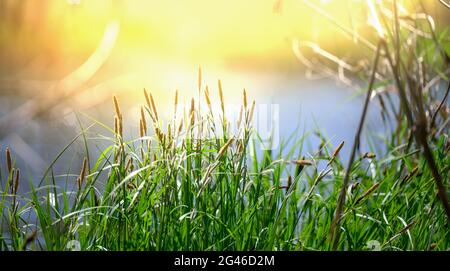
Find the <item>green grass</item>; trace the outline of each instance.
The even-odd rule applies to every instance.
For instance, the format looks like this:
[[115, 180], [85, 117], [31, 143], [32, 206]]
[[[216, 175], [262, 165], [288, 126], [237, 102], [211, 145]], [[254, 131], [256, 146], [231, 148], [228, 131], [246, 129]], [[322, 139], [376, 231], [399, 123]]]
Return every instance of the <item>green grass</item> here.
[[[78, 240], [82, 250], [328, 250], [332, 248], [328, 237], [345, 168], [334, 148], [324, 141], [321, 151], [302, 161], [305, 136], [293, 144], [292, 149], [275, 154], [268, 151], [258, 152], [249, 145], [259, 143], [251, 137], [250, 108], [246, 108], [241, 126], [242, 138], [231, 141], [232, 135], [221, 125], [224, 136], [211, 139], [194, 137], [194, 130], [199, 129], [201, 117], [203, 129], [219, 132], [208, 111], [195, 117], [190, 127], [191, 118], [183, 118], [185, 130], [160, 131], [160, 137], [143, 137], [127, 142], [117, 133], [111, 139], [112, 143], [82, 176], [68, 175], [65, 185], [60, 185], [50, 173], [42, 186], [33, 188], [29, 195], [12, 195], [7, 184], [1, 195], [1, 207], [5, 213], [1, 222], [3, 235], [0, 244], [2, 250], [38, 249], [65, 250], [71, 240]], [[379, 158], [361, 154], [356, 159], [351, 172], [351, 179], [341, 224], [342, 237], [337, 249], [354, 250], [368, 249], [367, 243], [375, 239], [384, 250], [444, 250], [450, 248], [450, 239], [447, 219], [437, 198], [432, 175], [424, 159], [413, 148], [405, 155], [406, 146], [389, 146], [386, 156]], [[444, 134], [436, 143], [433, 152], [441, 168], [448, 170], [450, 163], [448, 139]], [[36, 221], [25, 221], [29, 211], [37, 215]], [[150, 103], [145, 115], [153, 114]], [[77, 184], [77, 178], [83, 179], [80, 190]], [[15, 209], [12, 204], [14, 197], [18, 204]], [[372, 193], [365, 193], [377, 183]], [[32, 234], [35, 228], [37, 239]], [[57, 195], [51, 203], [52, 195]], [[231, 142], [226, 149], [222, 147]]]
[[[203, 92], [200, 76], [198, 99], [192, 102], [189, 112], [176, 112], [178, 116], [165, 124], [159, 119], [154, 98], [146, 94], [146, 104], [141, 113], [140, 138], [123, 138], [124, 123], [118, 100], [113, 99], [116, 112], [114, 129], [90, 118], [79, 120], [93, 123], [67, 145], [62, 154], [79, 138], [85, 141], [87, 159], [78, 175], [69, 169], [64, 181], [53, 175], [52, 167], [59, 156], [50, 165], [40, 183], [30, 178], [31, 192], [18, 195], [16, 188], [25, 177], [20, 178], [11, 158], [11, 167], [1, 174], [0, 208], [2, 212], [0, 224], [0, 250], [71, 250], [79, 244], [81, 250], [371, 250], [448, 250], [450, 246], [450, 227], [443, 203], [448, 193], [450, 174], [450, 151], [448, 105], [437, 82], [428, 89], [426, 83], [438, 77], [438, 82], [448, 82], [448, 42], [445, 35], [436, 33], [418, 18], [414, 28], [433, 32], [432, 37], [419, 35], [394, 23], [409, 18], [390, 20], [382, 16], [387, 35], [379, 44], [379, 51], [367, 50], [368, 58], [371, 62], [378, 53], [379, 65], [363, 67], [356, 74], [366, 81], [371, 74], [375, 82], [369, 83], [369, 90], [394, 88], [400, 95], [400, 104], [393, 103], [389, 91], [376, 94], [373, 100], [380, 103], [387, 131], [382, 146], [376, 146], [378, 157], [368, 152], [376, 150], [359, 150], [360, 131], [356, 132], [353, 164], [340, 158], [340, 147], [330, 145], [326, 138], [319, 133], [322, 143], [319, 149], [311, 153], [305, 152], [309, 134], [291, 138], [290, 145], [285, 140], [278, 151], [258, 151], [259, 140], [252, 126], [253, 105], [249, 104], [244, 93], [242, 116], [238, 138], [227, 129], [227, 117], [224, 111], [213, 113], [208, 88]], [[109, 133], [101, 137], [111, 143], [95, 160], [87, 146], [91, 137], [99, 137], [88, 130], [93, 125], [103, 126]], [[437, 195], [440, 179], [445, 191]], [[221, 86], [219, 81], [220, 104], [224, 104]], [[207, 132], [209, 137], [198, 137], [199, 131]], [[199, 104], [205, 104], [207, 109], [199, 110]], [[348, 141], [342, 148], [349, 148]]]

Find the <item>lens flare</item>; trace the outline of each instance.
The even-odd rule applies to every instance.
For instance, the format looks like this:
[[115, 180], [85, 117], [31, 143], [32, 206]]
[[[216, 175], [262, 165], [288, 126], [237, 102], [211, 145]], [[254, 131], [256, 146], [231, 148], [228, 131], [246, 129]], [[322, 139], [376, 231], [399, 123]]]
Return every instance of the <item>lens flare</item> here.
[[119, 33], [120, 25], [118, 21], [112, 21], [107, 25], [102, 39], [98, 46], [92, 55], [77, 69], [66, 77], [64, 79], [62, 83], [67, 91], [73, 90], [77, 86], [86, 81], [93, 76], [102, 65], [106, 61], [115, 45], [118, 34]]

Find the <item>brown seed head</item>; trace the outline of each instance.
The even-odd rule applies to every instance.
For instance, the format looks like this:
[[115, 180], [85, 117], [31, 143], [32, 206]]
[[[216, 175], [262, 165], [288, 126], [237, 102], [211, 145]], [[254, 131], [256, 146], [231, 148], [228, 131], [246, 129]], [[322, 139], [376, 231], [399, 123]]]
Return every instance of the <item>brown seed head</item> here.
[[361, 196], [356, 200], [355, 204], [357, 204], [363, 200], [365, 198], [370, 195], [373, 191], [379, 187], [380, 183], [376, 183], [371, 187]]
[[340, 152], [343, 147], [345, 143], [345, 141], [342, 141], [335, 150], [332, 154], [332, 159], [336, 158]]
[[230, 138], [222, 147], [219, 151], [217, 157], [217, 159], [220, 159], [224, 154], [231, 144], [234, 142], [234, 138]]
[[224, 104], [224, 99], [223, 95], [222, 84], [219, 78], [218, 83], [219, 94], [221, 105], [222, 113], [226, 112], [225, 111]]
[[122, 139], [123, 137], [123, 122], [121, 117], [119, 117], [119, 122], [118, 120], [119, 128], [119, 134]]
[[168, 135], [168, 139], [171, 140], [172, 138], [172, 127], [170, 123], [169, 123], [167, 127]]
[[403, 184], [408, 182], [417, 174], [419, 170], [418, 166], [416, 166], [411, 170], [413, 171], [409, 172], [402, 180], [401, 183]]
[[291, 162], [293, 163], [300, 166], [309, 166], [313, 165], [312, 161], [308, 160], [304, 160], [303, 159], [299, 160], [295, 160]]
[[208, 86], [206, 86], [205, 91], [205, 97], [209, 110], [212, 111], [211, 101], [209, 95], [209, 91]]
[[159, 127], [155, 127], [155, 133], [160, 142], [163, 142], [164, 138], [164, 134], [163, 133]]
[[178, 133], [178, 135], [182, 132], [183, 126], [183, 120], [181, 120], [179, 125], [177, 133]]
[[191, 126], [193, 126], [195, 122], [195, 101], [193, 97], [191, 100], [190, 116], [190, 120]]
[[114, 122], [114, 131], [116, 135], [122, 137], [122, 123], [120, 117], [116, 116], [115, 115]]
[[7, 168], [10, 174], [12, 171], [12, 162], [11, 153], [9, 148], [6, 148], [6, 156]]
[[175, 93], [174, 104], [174, 119], [176, 119], [177, 110], [178, 104], [178, 88]]
[[288, 186], [287, 190], [290, 189], [291, 185], [292, 187], [292, 177], [290, 174], [288, 177], [287, 184], [287, 188]]
[[237, 127], [240, 128], [242, 120], [243, 112], [243, 106], [241, 106], [239, 115], [237, 123]]
[[246, 90], [244, 87], [243, 94], [243, 104], [245, 109], [247, 109], [247, 97]]
[[363, 157], [365, 159], [372, 159], [376, 157], [376, 155], [374, 153], [368, 152], [364, 154]]
[[118, 119], [116, 115], [114, 118], [114, 133], [117, 134], [118, 134]]
[[142, 128], [143, 126], [144, 133], [145, 135], [145, 131], [147, 130], [147, 125], [145, 115], [144, 108], [145, 107], [141, 106], [141, 111], [140, 109], [141, 114]]
[[122, 115], [119, 104], [118, 99], [114, 94], [113, 99], [114, 105], [116, 113], [116, 115], [120, 117]]
[[144, 96], [148, 107], [151, 108], [151, 103], [149, 95], [147, 90], [144, 88]]
[[85, 178], [87, 170], [87, 158], [85, 157], [83, 161], [83, 163], [79, 177], [79, 186], [80, 188]]
[[127, 170], [127, 172], [131, 170], [132, 170], [133, 163], [133, 159], [131, 156], [130, 158], [127, 162], [125, 169], [126, 172]]
[[152, 94], [150, 94], [150, 99], [152, 107], [153, 112], [155, 116], [155, 118], [158, 122], [159, 118], [158, 120], [158, 115], [155, 104]]
[[158, 116], [154, 100], [151, 93], [149, 94], [147, 90], [145, 89], [144, 88], [144, 93], [147, 105], [151, 110], [154, 116], [154, 120], [158, 121]]
[[140, 122], [139, 130], [141, 139], [142, 138], [145, 136], [145, 131], [144, 126], [141, 118], [139, 124]]
[[20, 170], [18, 169], [16, 169], [15, 174], [16, 172], [14, 182], [14, 188], [13, 193], [14, 195], [17, 194], [18, 189], [20, 180]]
[[250, 122], [252, 121], [255, 108], [256, 103], [254, 102], [256, 101], [253, 101], [252, 106], [250, 110], [248, 121]]
[[332, 154], [330, 159], [327, 165], [329, 166], [336, 158], [339, 154], [345, 143], [345, 141], [342, 141], [334, 151]]

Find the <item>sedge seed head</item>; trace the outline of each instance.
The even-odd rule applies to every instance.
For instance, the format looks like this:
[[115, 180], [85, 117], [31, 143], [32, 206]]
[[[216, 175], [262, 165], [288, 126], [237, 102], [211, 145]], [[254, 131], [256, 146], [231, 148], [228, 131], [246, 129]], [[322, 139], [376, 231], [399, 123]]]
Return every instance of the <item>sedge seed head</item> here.
[[142, 105], [140, 109], [141, 117], [142, 127], [144, 131], [144, 135], [145, 133], [145, 132], [147, 129], [147, 125], [145, 115], [144, 108]]
[[113, 97], [113, 101], [116, 113], [117, 116], [121, 116], [122, 115], [121, 110], [119, 104], [118, 98], [114, 95]]
[[246, 89], [244, 89], [243, 92], [243, 102], [244, 108], [247, 108], [247, 98]]
[[12, 171], [12, 161], [11, 152], [9, 148], [6, 148], [5, 154], [6, 156], [7, 167], [10, 174]]
[[16, 172], [14, 180], [14, 187], [13, 194], [17, 194], [18, 189], [20, 180], [20, 170], [18, 169], [16, 169], [15, 174]]
[[219, 98], [220, 96], [221, 107], [223, 114], [225, 111], [224, 100], [223, 93], [222, 84], [220, 79], [219, 78], [218, 82]]

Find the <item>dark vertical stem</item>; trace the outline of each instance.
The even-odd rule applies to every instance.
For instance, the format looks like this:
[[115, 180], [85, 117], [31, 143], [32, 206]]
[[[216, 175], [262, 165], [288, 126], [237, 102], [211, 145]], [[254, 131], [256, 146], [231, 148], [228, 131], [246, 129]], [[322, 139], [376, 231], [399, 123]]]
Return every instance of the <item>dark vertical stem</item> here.
[[447, 196], [446, 189], [443, 183], [443, 179], [439, 172], [439, 169], [437, 165], [432, 152], [427, 141], [427, 134], [426, 130], [427, 128], [426, 121], [421, 121], [417, 128], [415, 133], [417, 141], [421, 144], [423, 149], [423, 153], [427, 162], [431, 172], [438, 190], [438, 196], [443, 206], [449, 221], [450, 221], [450, 204]]
[[439, 112], [443, 106], [444, 106], [447, 99], [449, 95], [450, 89], [450, 80], [449, 80], [447, 89], [444, 96], [436, 110], [433, 115], [431, 120], [430, 127], [433, 127], [435, 124], [436, 119]]
[[408, 125], [409, 124], [411, 128], [413, 125], [413, 117], [404, 88], [400, 81], [399, 70], [398, 70], [393, 62], [392, 58], [389, 51], [388, 45], [384, 41], [382, 44], [386, 53], [386, 57], [391, 68], [393, 73], [395, 82], [397, 86], [399, 92], [401, 104], [404, 112], [406, 115], [408, 121]]
[[342, 186], [338, 200], [337, 205], [334, 216], [330, 231], [330, 240], [332, 243], [332, 249], [336, 250], [339, 240], [339, 230], [340, 220], [342, 213], [346, 195], [346, 189], [348, 185], [350, 177], [351, 171], [354, 161], [356, 153], [357, 148], [360, 142], [360, 138], [364, 124], [367, 113], [370, 100], [373, 90], [373, 86], [375, 81], [375, 77], [379, 60], [380, 54], [381, 45], [383, 42], [383, 40], [378, 43], [372, 72], [365, 100], [362, 114], [359, 123], [357, 131], [355, 135], [350, 158], [346, 171]]
[[413, 100], [417, 105], [418, 113], [416, 124], [413, 118], [413, 113], [407, 99], [405, 90], [401, 84], [399, 74], [392, 61], [392, 59], [389, 53], [387, 44], [383, 42], [386, 52], [386, 56], [393, 73], [399, 92], [402, 105], [407, 117], [410, 129], [411, 128], [417, 143], [421, 145], [423, 149], [423, 153], [436, 184], [438, 191], [438, 196], [444, 208], [449, 221], [450, 221], [450, 205], [442, 179], [427, 140], [428, 129], [427, 118], [419, 103], [419, 100], [412, 94]]

